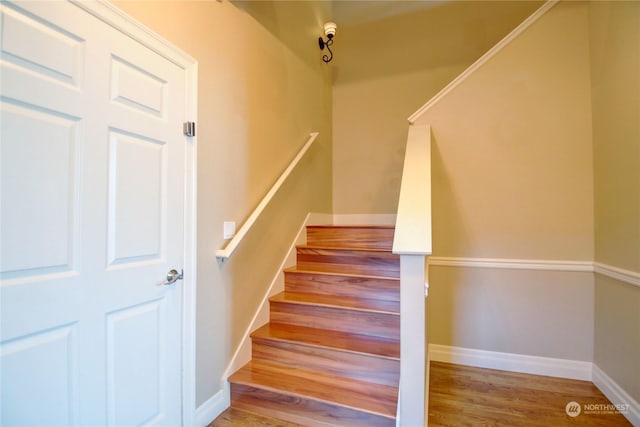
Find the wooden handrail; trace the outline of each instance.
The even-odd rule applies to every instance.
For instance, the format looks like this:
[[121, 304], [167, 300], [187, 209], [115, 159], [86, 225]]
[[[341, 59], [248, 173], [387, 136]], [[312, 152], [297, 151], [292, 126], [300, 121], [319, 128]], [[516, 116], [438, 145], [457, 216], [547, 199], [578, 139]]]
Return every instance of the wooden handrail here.
[[318, 132], [312, 132], [306, 142], [291, 162], [261, 201], [229, 242], [224, 249], [221, 249], [216, 252], [216, 258], [221, 261], [228, 259], [233, 253], [250, 229], [293, 170], [316, 139], [319, 134]]

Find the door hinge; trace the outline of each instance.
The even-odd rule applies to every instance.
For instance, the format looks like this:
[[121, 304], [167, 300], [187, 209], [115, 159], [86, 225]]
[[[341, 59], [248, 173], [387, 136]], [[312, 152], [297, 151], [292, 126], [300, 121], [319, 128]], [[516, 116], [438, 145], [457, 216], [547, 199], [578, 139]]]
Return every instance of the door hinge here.
[[187, 136], [191, 137], [195, 136], [196, 125], [195, 122], [184, 122], [183, 125], [183, 132], [185, 136]]

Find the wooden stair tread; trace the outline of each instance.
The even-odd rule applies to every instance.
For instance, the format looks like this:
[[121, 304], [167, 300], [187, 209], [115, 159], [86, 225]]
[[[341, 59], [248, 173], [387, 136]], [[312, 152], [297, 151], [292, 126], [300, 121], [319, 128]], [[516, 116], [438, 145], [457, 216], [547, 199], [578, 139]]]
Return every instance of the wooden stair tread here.
[[309, 229], [319, 229], [323, 228], [330, 229], [348, 229], [352, 228], [363, 229], [395, 229], [395, 225], [339, 225], [323, 224], [318, 225], [307, 225], [306, 228]]
[[283, 394], [317, 401], [325, 403], [358, 410], [392, 419], [395, 418], [397, 401], [397, 388], [393, 387], [329, 375], [319, 372], [308, 371], [255, 361], [251, 361], [228, 379], [231, 383], [244, 385], [276, 392]]
[[398, 340], [343, 332], [292, 325], [268, 323], [252, 333], [252, 339], [261, 339], [303, 344], [310, 346], [334, 349], [347, 352], [371, 355], [384, 358], [398, 360], [400, 348]]
[[390, 249], [353, 246], [324, 245], [297, 244], [296, 248], [301, 249], [305, 249], [324, 250], [333, 251], [356, 252], [363, 252], [386, 253], [393, 253]]
[[296, 246], [296, 266], [284, 270], [285, 291], [270, 298], [270, 322], [251, 333], [253, 360], [229, 377], [232, 406], [257, 413], [311, 426], [391, 427], [396, 424], [400, 367], [400, 282], [400, 257], [392, 252], [394, 225], [360, 226], [307, 226], [307, 244]]
[[338, 272], [316, 271], [296, 267], [284, 270], [285, 281], [285, 291], [330, 295], [338, 299], [346, 296], [389, 301], [400, 301], [400, 283], [398, 278], [378, 275], [345, 273]]
[[352, 297], [343, 297], [337, 298], [327, 295], [307, 293], [291, 292], [284, 291], [270, 298], [270, 302], [277, 302], [324, 307], [341, 308], [353, 310], [388, 314], [399, 315], [400, 311], [400, 304], [396, 301], [390, 301]]
[[399, 277], [400, 263], [400, 257], [388, 250], [373, 248], [361, 248], [299, 245], [295, 248], [298, 268], [307, 270], [372, 275], [390, 277]]
[[311, 270], [305, 269], [301, 269], [296, 266], [295, 266], [284, 269], [284, 272], [295, 273], [309, 274], [313, 274], [331, 276], [347, 277], [358, 278], [365, 278], [385, 280], [395, 281], [399, 282], [399, 277], [395, 277], [374, 275], [369, 274], [349, 273], [344, 272], [322, 271]]
[[307, 244], [312, 246], [331, 245], [329, 246], [350, 247], [375, 248], [381, 249], [390, 250], [392, 249], [395, 227], [391, 226], [362, 226], [352, 225], [350, 226], [310, 226], [306, 228]]

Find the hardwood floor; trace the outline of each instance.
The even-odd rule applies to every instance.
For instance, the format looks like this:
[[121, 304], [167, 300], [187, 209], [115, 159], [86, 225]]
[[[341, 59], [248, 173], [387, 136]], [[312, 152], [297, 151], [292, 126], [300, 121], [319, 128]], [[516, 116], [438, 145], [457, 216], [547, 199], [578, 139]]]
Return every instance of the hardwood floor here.
[[230, 407], [211, 423], [208, 427], [230, 427], [234, 426], [253, 427], [298, 427], [301, 425], [284, 421], [269, 417], [258, 415], [242, 410]]
[[[569, 402], [578, 402], [581, 408], [592, 408], [592, 412], [599, 407], [594, 405], [605, 405], [611, 403], [591, 382], [571, 380], [485, 369], [436, 362], [432, 362], [430, 371], [429, 426], [475, 426], [479, 427], [502, 426], [516, 427], [521, 426], [550, 426], [554, 427], [571, 426], [604, 426], [609, 427], [632, 426], [621, 414], [598, 413], [582, 413], [575, 417], [568, 416], [565, 409]], [[211, 427], [246, 426], [296, 427], [300, 425], [229, 408], [208, 426]]]
[[431, 362], [429, 402], [429, 426], [510, 426], [514, 427], [523, 426], [632, 426], [622, 414], [604, 414], [582, 413], [573, 418], [566, 414], [566, 406], [571, 402], [577, 402], [583, 409], [585, 405], [611, 404], [592, 382], [523, 374], [442, 363]]

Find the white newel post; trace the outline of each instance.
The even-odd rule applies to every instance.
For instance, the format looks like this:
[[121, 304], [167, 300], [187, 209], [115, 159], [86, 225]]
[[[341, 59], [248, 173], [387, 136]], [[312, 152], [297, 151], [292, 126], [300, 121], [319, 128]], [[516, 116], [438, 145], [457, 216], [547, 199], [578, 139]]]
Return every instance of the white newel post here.
[[404, 427], [426, 426], [428, 419], [427, 413], [428, 383], [426, 321], [425, 295], [426, 269], [426, 257], [432, 253], [431, 196], [431, 130], [428, 126], [413, 126], [409, 128], [397, 214], [393, 248], [393, 253], [400, 256], [401, 313], [400, 318], [400, 386], [397, 425]]
[[400, 380], [402, 396], [400, 403], [399, 417], [401, 426], [409, 427], [422, 426], [427, 424], [426, 409], [427, 378], [426, 365], [425, 295], [425, 255], [401, 255], [400, 260], [401, 294], [401, 376]]

